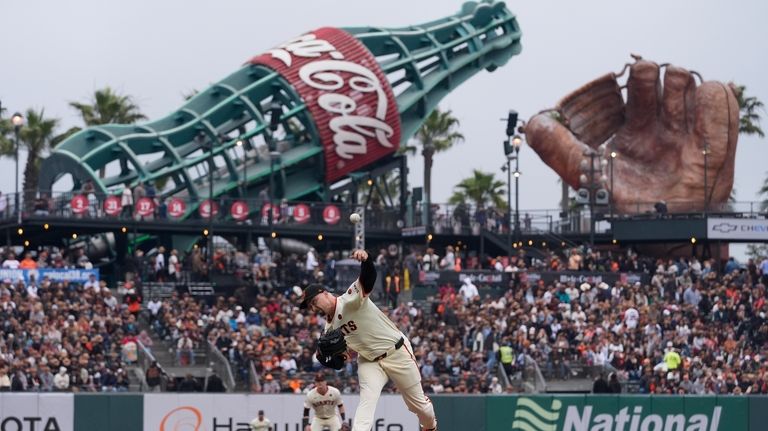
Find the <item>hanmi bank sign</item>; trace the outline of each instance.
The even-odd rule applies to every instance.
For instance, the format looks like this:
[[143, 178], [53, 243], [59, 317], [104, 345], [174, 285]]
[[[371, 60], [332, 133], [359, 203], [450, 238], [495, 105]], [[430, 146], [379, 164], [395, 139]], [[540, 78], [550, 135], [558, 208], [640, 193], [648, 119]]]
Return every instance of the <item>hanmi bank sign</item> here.
[[[249, 423], [256, 418], [259, 410], [264, 410], [266, 418], [270, 420], [273, 431], [302, 431], [302, 423], [304, 396], [279, 394], [275, 395], [219, 394], [212, 396], [208, 394], [145, 394], [143, 402], [143, 430], [148, 431], [251, 431]], [[400, 395], [382, 395], [378, 403], [374, 418], [373, 429], [377, 431], [418, 431], [419, 425], [416, 416], [409, 412]], [[359, 401], [359, 396], [342, 395], [348, 420], [353, 416]]]
[[719, 218], [707, 218], [707, 235], [708, 239], [717, 239], [746, 241], [768, 241], [768, 219]]

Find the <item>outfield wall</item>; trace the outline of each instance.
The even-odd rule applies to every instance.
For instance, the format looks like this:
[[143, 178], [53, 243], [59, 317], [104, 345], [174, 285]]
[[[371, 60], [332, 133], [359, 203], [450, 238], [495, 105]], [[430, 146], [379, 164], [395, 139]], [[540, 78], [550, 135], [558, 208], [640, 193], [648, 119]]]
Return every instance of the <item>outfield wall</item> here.
[[[616, 396], [604, 395], [547, 396], [432, 396], [442, 431], [495, 431], [500, 430], [545, 431], [768, 431], [768, 396]], [[2, 393], [0, 397], [0, 431], [136, 431], [140, 430], [165, 431], [248, 431], [247, 424], [261, 408], [275, 424], [275, 431], [299, 431], [304, 396], [288, 395], [201, 394], [24, 394]], [[408, 412], [398, 395], [383, 395], [378, 406], [373, 431], [418, 431], [415, 416]], [[350, 417], [358, 402], [358, 396], [345, 396], [344, 400]]]

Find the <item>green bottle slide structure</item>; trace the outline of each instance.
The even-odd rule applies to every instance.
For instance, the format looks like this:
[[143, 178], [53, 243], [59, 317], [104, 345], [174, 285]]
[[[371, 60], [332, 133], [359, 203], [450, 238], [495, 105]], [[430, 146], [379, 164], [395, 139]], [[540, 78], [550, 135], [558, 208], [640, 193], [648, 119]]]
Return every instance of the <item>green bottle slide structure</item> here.
[[521, 51], [519, 26], [514, 15], [500, 1], [465, 2], [458, 14], [420, 25], [394, 29], [366, 27], [344, 28], [324, 27], [297, 37], [246, 62], [240, 69], [191, 98], [176, 111], [159, 120], [140, 125], [107, 125], [85, 128], [58, 145], [41, 165], [40, 192], [61, 191], [54, 185], [69, 173], [75, 191], [90, 179], [99, 195], [115, 194], [138, 183], [162, 180], [166, 185], [158, 194], [187, 200], [187, 215], [196, 210], [199, 203], [211, 197], [252, 198], [274, 181], [275, 195], [290, 200], [327, 200], [330, 186], [389, 157], [416, 132], [426, 117], [449, 92], [482, 69], [493, 71]]

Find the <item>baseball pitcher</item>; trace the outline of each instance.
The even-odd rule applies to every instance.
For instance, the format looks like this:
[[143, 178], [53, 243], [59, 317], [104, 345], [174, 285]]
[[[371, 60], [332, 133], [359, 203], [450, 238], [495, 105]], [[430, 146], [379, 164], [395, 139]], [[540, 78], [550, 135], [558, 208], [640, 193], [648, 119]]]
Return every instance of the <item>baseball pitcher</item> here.
[[326, 331], [318, 342], [318, 359], [323, 365], [337, 370], [343, 368], [348, 357], [347, 350], [350, 349], [358, 353], [358, 371], [360, 386], [360, 402], [354, 416], [353, 431], [369, 431], [372, 425], [376, 406], [381, 391], [389, 379], [393, 380], [410, 411], [416, 414], [423, 431], [436, 431], [437, 427], [433, 406], [422, 390], [420, 372], [409, 341], [396, 326], [369, 298], [376, 279], [376, 271], [370, 255], [364, 250], [355, 250], [351, 257], [361, 262], [361, 271], [357, 280], [341, 295], [337, 297], [316, 284], [308, 286], [303, 293], [301, 307], [326, 315]]

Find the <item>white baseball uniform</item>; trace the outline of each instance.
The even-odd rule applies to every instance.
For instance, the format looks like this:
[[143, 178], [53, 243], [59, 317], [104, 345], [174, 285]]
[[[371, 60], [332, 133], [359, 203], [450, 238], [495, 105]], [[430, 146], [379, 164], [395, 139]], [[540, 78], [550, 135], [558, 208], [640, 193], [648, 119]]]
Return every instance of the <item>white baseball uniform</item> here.
[[397, 327], [368, 297], [356, 280], [349, 288], [346, 293], [338, 297], [333, 315], [328, 317], [325, 330], [342, 328], [348, 347], [358, 353], [358, 374], [360, 386], [360, 401], [354, 416], [353, 431], [369, 431], [372, 427], [376, 405], [382, 390], [390, 378], [394, 381], [409, 410], [418, 416], [419, 422], [424, 429], [431, 429], [437, 427], [433, 406], [423, 392], [419, 368], [412, 353], [411, 344]]
[[341, 423], [336, 411], [337, 407], [342, 406], [343, 404], [339, 390], [329, 385], [325, 394], [320, 394], [315, 387], [307, 394], [304, 405], [305, 409], [314, 409], [314, 416], [311, 421], [311, 431], [322, 431], [323, 427], [329, 427], [331, 431], [338, 431], [341, 427]]
[[250, 423], [250, 427], [252, 431], [270, 431], [271, 429], [271, 424], [270, 420], [265, 417], [264, 416], [264, 420], [260, 420], [256, 418]]

